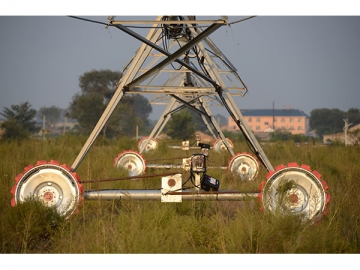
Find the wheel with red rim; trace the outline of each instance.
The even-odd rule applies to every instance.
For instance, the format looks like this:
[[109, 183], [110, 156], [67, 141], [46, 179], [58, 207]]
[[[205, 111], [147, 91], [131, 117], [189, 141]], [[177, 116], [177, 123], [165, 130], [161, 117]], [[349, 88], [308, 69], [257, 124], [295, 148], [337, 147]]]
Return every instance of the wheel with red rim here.
[[119, 153], [117, 156], [114, 160], [114, 166], [118, 168], [122, 168], [128, 171], [130, 177], [131, 176], [137, 176], [141, 175], [146, 172], [145, 171], [146, 167], [146, 163], [145, 160], [141, 154], [135, 151], [129, 150]]
[[250, 154], [244, 152], [242, 153], [238, 153], [231, 158], [228, 164], [228, 171], [229, 171], [237, 176], [239, 176], [242, 181], [250, 181], [255, 180], [259, 172], [259, 168], [260, 168], [258, 160], [253, 156]]
[[49, 207], [54, 207], [60, 215], [66, 216], [67, 218], [74, 213], [78, 206], [79, 202], [83, 200], [83, 194], [84, 190], [77, 173], [71, 171], [71, 168], [64, 164], [61, 165], [58, 161], [50, 160], [52, 161], [39, 161], [34, 165], [30, 165], [24, 168], [23, 172], [16, 176], [14, 185], [11, 190], [13, 197], [11, 201], [13, 207], [31, 197], [39, 200]]
[[320, 220], [322, 216], [327, 214], [330, 197], [328, 193], [328, 186], [325, 181], [321, 179], [321, 174], [316, 171], [312, 171], [309, 165], [302, 165], [300, 166], [296, 163], [289, 163], [288, 166], [282, 165], [275, 168], [275, 171], [271, 171], [266, 175], [267, 181], [260, 184], [260, 191], [259, 198], [265, 211], [283, 214], [291, 214], [300, 215], [303, 220], [309, 220], [313, 222]]
[[[150, 138], [148, 137], [142, 137], [138, 143], [138, 146], [139, 152], [143, 147], [145, 152], [147, 152], [156, 149], [158, 145], [158, 141], [154, 138], [151, 138], [147, 144], [146, 143], [146, 141]], [[144, 145], [146, 144], [146, 146]], [[145, 149], [144, 147], [145, 146]]]
[[[227, 150], [227, 149], [222, 139], [220, 138], [218, 138], [213, 144], [213, 149], [218, 152], [222, 151]], [[234, 147], [234, 145], [232, 141], [228, 138], [226, 138], [227, 144], [228, 142], [229, 147], [233, 149]]]

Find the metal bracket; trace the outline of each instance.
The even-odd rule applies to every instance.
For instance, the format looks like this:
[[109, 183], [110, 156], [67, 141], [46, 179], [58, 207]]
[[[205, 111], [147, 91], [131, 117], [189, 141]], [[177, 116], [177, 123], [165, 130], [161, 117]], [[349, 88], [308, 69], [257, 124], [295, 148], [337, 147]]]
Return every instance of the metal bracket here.
[[176, 192], [181, 192], [182, 186], [182, 179], [181, 174], [178, 174], [170, 176], [162, 177], [162, 185], [161, 202], [182, 202], [182, 195], [169, 195], [169, 192], [175, 191]]

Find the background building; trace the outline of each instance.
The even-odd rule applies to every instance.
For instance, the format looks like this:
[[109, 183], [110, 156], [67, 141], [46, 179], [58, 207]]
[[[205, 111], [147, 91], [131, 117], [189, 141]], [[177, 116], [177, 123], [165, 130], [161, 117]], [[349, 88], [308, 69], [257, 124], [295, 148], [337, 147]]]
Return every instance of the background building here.
[[[307, 134], [308, 128], [309, 116], [302, 111], [297, 109], [257, 109], [241, 110], [246, 122], [251, 129], [254, 133], [267, 132], [272, 132], [275, 130], [284, 130], [288, 131], [293, 134]], [[228, 125], [230, 129], [235, 130], [239, 130], [239, 128], [230, 116], [228, 119]]]

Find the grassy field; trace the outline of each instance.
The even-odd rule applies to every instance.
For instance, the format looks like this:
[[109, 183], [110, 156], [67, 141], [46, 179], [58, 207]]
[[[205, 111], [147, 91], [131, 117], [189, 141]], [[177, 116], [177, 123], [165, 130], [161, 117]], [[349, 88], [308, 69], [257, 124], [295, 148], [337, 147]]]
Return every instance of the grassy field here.
[[[159, 201], [85, 201], [77, 213], [66, 220], [51, 209], [31, 200], [15, 207], [10, 206], [11, 195], [10, 191], [14, 183], [14, 179], [28, 164], [34, 164], [39, 160], [56, 160], [71, 166], [86, 139], [69, 135], [57, 139], [42, 141], [31, 141], [4, 143], [0, 144], [1, 161], [0, 166], [0, 198], [2, 206], [0, 214], [0, 253], [36, 253], [69, 254], [77, 253], [106, 254], [216, 254], [289, 254], [300, 253], [307, 254], [360, 253], [360, 189], [358, 185], [360, 178], [360, 154], [359, 147], [308, 145], [297, 146], [294, 142], [265, 144], [263, 148], [268, 158], [274, 166], [291, 162], [310, 165], [312, 170], [317, 170], [328, 184], [331, 197], [328, 214], [316, 225], [300, 223], [297, 217], [268, 214], [259, 210], [260, 206], [256, 200], [241, 202], [219, 201], [184, 201], [180, 203], [163, 203]], [[125, 172], [115, 168], [113, 162], [118, 153], [128, 149], [137, 150], [137, 142], [129, 139], [106, 140], [98, 139], [82, 162], [77, 171], [82, 180], [91, 180], [126, 176]], [[260, 181], [265, 180], [266, 170], [262, 165], [257, 180], [250, 182], [242, 182], [225, 170], [217, 169], [208, 169], [208, 174], [220, 180], [220, 189], [234, 189], [246, 192], [257, 192]], [[180, 145], [178, 141], [160, 142], [158, 149], [144, 154], [147, 163], [181, 163], [177, 157], [190, 156], [194, 151], [171, 150], [168, 145]], [[130, 180], [122, 181], [84, 184], [85, 190], [113, 188], [120, 189], [135, 188], [144, 189], [161, 187], [160, 176], [134, 181]], [[226, 166], [230, 156], [228, 152], [220, 153], [210, 152], [208, 166]], [[247, 145], [242, 142], [235, 142], [235, 153], [249, 151]], [[148, 169], [146, 174], [164, 173], [164, 170]], [[165, 157], [170, 159], [161, 161]]]

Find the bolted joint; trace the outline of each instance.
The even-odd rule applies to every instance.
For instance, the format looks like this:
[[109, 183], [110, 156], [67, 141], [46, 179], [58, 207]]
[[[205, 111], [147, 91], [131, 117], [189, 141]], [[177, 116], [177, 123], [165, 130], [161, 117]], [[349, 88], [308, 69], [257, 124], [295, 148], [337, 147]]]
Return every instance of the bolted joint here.
[[222, 87], [218, 85], [215, 85], [215, 91], [220, 95], [222, 95], [223, 91]]

